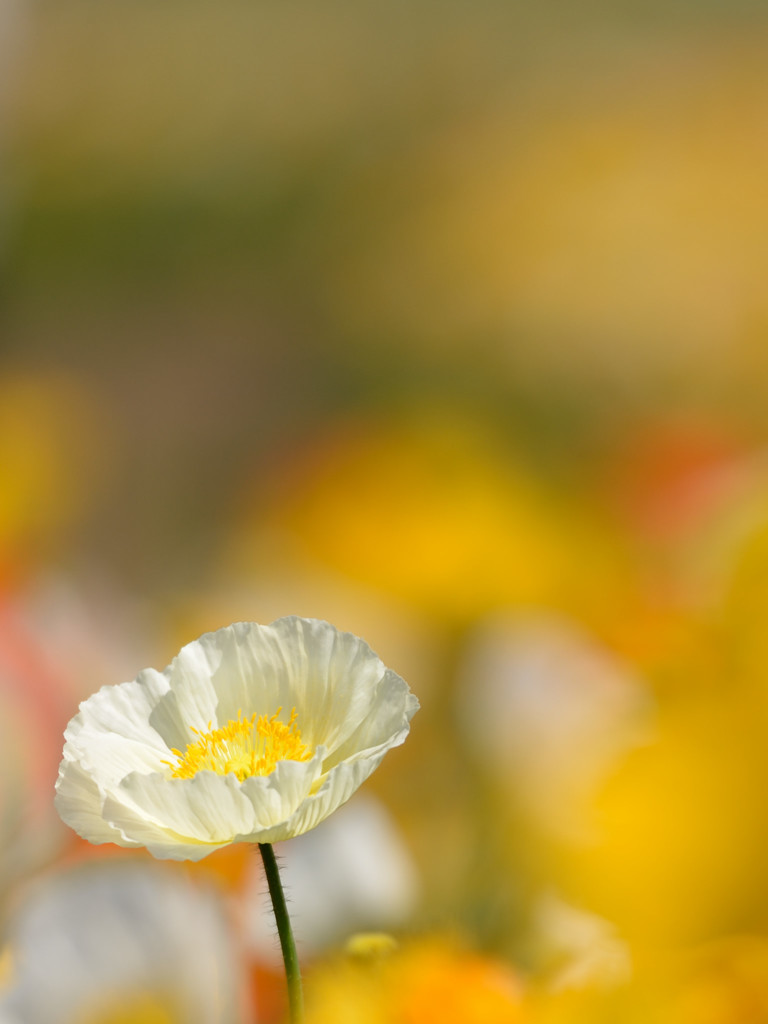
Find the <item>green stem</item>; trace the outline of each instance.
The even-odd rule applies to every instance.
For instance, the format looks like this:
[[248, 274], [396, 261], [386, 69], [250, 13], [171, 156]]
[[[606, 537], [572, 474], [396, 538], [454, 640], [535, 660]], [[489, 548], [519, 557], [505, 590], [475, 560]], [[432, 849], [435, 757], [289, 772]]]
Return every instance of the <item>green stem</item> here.
[[303, 992], [297, 953], [275, 854], [271, 844], [258, 844], [263, 861], [276, 921], [285, 968], [288, 992], [290, 1024], [302, 1024], [304, 1017]]

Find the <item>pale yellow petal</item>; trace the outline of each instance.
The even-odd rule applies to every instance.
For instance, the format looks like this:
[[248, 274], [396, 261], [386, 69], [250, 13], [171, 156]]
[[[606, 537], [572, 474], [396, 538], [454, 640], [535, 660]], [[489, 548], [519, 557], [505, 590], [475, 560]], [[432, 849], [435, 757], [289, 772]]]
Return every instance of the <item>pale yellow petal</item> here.
[[94, 844], [112, 842], [122, 845], [138, 846], [139, 842], [125, 842], [119, 830], [108, 823], [103, 816], [103, 798], [92, 776], [83, 769], [77, 762], [65, 759], [62, 763], [56, 785], [55, 806], [63, 821], [73, 829], [76, 833]]
[[293, 761], [280, 761], [274, 771], [266, 776], [254, 776], [245, 780], [241, 785], [242, 792], [251, 802], [254, 810], [255, 824], [251, 835], [257, 834], [289, 819], [309, 796], [313, 786], [320, 777], [324, 750], [320, 748], [313, 759], [305, 762]]
[[136, 772], [124, 778], [114, 796], [137, 814], [158, 825], [197, 842], [212, 843], [230, 842], [253, 831], [256, 821], [253, 805], [244, 793], [234, 775], [221, 775], [208, 771], [202, 771], [188, 779], [168, 779], [158, 773], [147, 775]]

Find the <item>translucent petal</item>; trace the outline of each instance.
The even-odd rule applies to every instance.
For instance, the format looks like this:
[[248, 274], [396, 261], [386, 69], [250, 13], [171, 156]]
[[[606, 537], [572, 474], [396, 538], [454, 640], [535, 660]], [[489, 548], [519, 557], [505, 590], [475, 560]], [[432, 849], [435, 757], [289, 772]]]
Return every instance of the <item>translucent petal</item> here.
[[80, 705], [80, 713], [72, 719], [65, 732], [65, 739], [79, 748], [81, 735], [84, 731], [119, 736], [152, 746], [159, 750], [165, 748], [165, 743], [150, 722], [152, 712], [159, 700], [168, 690], [168, 683], [163, 674], [149, 668], [141, 673], [136, 680], [114, 686], [104, 686]]
[[367, 714], [376, 687], [386, 674], [392, 684], [397, 679], [405, 692], [408, 686], [393, 673], [389, 671], [365, 642], [351, 634], [340, 632], [324, 621], [285, 617], [266, 627], [253, 623], [239, 623], [200, 638], [196, 643], [206, 654], [196, 654], [210, 666], [212, 683], [218, 698], [217, 714], [219, 724], [235, 718], [241, 709], [244, 713], [272, 714], [279, 707], [289, 710], [295, 707], [304, 742], [313, 748], [322, 745], [331, 750], [346, 740]]
[[250, 836], [264, 829], [270, 828], [292, 816], [303, 801], [309, 797], [313, 786], [320, 776], [324, 750], [320, 748], [313, 759], [305, 762], [291, 761], [280, 761], [273, 772], [267, 776], [255, 776], [247, 779], [241, 784], [242, 792], [251, 801], [256, 821]]
[[294, 837], [312, 829], [351, 797], [356, 790], [375, 769], [383, 756], [384, 751], [378, 758], [363, 759], [353, 762], [346, 762], [338, 766], [331, 771], [316, 794], [307, 797], [290, 817], [253, 837], [256, 841], [273, 843]]
[[369, 706], [366, 716], [340, 746], [336, 748], [326, 762], [326, 769], [356, 755], [376, 752], [383, 747], [384, 751], [400, 744], [405, 740], [409, 729], [409, 723], [419, 706], [417, 699], [410, 692], [405, 682], [393, 673], [387, 673], [369, 696]]
[[135, 772], [124, 778], [116, 795], [121, 802], [149, 821], [198, 842], [211, 843], [230, 842], [253, 831], [256, 821], [253, 805], [244, 793], [234, 775], [223, 776], [209, 771], [202, 771], [188, 779], [169, 779], [158, 773], [148, 775]]
[[198, 861], [215, 850], [227, 845], [229, 842], [209, 843], [200, 842], [158, 825], [144, 818], [134, 810], [112, 796], [107, 796], [104, 802], [103, 814], [109, 824], [119, 831], [122, 840], [112, 840], [123, 846], [133, 846], [138, 845], [146, 847], [152, 855], [159, 859], [188, 860]]
[[[55, 805], [62, 819], [78, 834], [95, 844], [110, 842], [126, 845], [121, 839], [121, 833], [104, 819], [102, 808], [103, 798], [93, 777], [82, 768], [77, 762], [65, 759], [62, 763], [56, 785]], [[140, 845], [137, 841], [129, 845]]]

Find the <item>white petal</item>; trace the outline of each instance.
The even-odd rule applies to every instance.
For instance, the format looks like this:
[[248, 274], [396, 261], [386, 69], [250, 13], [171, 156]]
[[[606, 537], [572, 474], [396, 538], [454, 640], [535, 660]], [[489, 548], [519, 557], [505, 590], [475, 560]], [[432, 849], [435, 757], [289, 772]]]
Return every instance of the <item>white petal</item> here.
[[249, 834], [256, 826], [256, 819], [252, 803], [241, 791], [240, 784], [234, 775], [221, 775], [208, 771], [200, 771], [194, 777], [187, 779], [168, 779], [158, 773], [148, 775], [136, 772], [129, 775], [122, 781], [114, 796], [122, 803], [156, 825], [198, 842], [211, 843], [231, 842], [239, 836]]
[[297, 652], [284, 643], [274, 628], [246, 622], [236, 624], [205, 635], [181, 653], [209, 665], [209, 683], [215, 691], [217, 719], [219, 726], [237, 718], [241, 711], [246, 717], [254, 713], [272, 715], [281, 707], [288, 711], [301, 703], [297, 698], [302, 688], [301, 681], [307, 670], [300, 657], [295, 657]]
[[153, 856], [159, 859], [188, 860], [198, 861], [208, 855], [213, 851], [229, 844], [228, 842], [212, 843], [200, 842], [162, 827], [144, 818], [133, 809], [109, 795], [104, 802], [104, 817], [114, 827], [119, 830], [123, 838], [119, 845], [126, 846], [140, 845], [146, 847]]
[[273, 623], [272, 627], [297, 669], [294, 673], [295, 702], [304, 740], [313, 747], [323, 744], [331, 753], [345, 741], [369, 712], [373, 696], [385, 676], [391, 685], [397, 679], [406, 691], [407, 685], [387, 668], [365, 642], [352, 634], [339, 631], [326, 622], [288, 617]]
[[119, 830], [104, 820], [102, 809], [103, 798], [94, 780], [77, 762], [65, 759], [61, 765], [56, 785], [55, 806], [63, 821], [82, 837], [95, 844], [111, 842], [121, 845], [138, 846], [139, 842], [125, 841]]
[[255, 823], [251, 831], [249, 838], [265, 829], [273, 827], [291, 817], [309, 796], [313, 786], [320, 777], [324, 752], [321, 747], [310, 761], [280, 761], [268, 776], [256, 776], [246, 779], [241, 785], [242, 792], [249, 798], [254, 809]]
[[418, 701], [401, 678], [394, 673], [388, 671], [369, 697], [369, 707], [365, 717], [342, 745], [336, 748], [326, 762], [326, 769], [347, 759], [361, 754], [376, 753], [381, 749], [386, 750], [403, 743], [408, 733], [410, 720], [419, 708]]
[[164, 672], [171, 690], [166, 699], [159, 704], [154, 713], [156, 727], [161, 733], [169, 746], [183, 749], [187, 743], [195, 741], [192, 729], [204, 732], [221, 724], [218, 708], [219, 698], [211, 679], [226, 658], [225, 645], [220, 642], [205, 642], [207, 637], [218, 637], [221, 641], [226, 630], [218, 630], [184, 646]]
[[345, 742], [370, 712], [376, 694], [386, 676], [385, 688], [392, 687], [405, 694], [409, 692], [406, 684], [386, 667], [366, 643], [352, 634], [339, 631], [325, 621], [290, 617], [281, 618], [267, 627], [252, 623], [239, 623], [200, 638], [198, 643], [207, 650], [207, 662], [213, 665], [215, 648], [222, 656], [211, 676], [217, 693], [219, 723], [236, 718], [240, 709], [245, 713], [273, 714], [279, 706], [289, 711], [295, 706], [303, 740], [312, 748], [322, 745], [331, 751]]
[[65, 733], [66, 740], [78, 748], [81, 734], [84, 730], [110, 735], [115, 735], [152, 746], [159, 750], [165, 747], [164, 741], [151, 724], [151, 715], [158, 702], [168, 690], [168, 683], [163, 674], [149, 669], [141, 673], [136, 680], [114, 686], [104, 686], [80, 705], [80, 713], [72, 719]]
[[163, 770], [164, 761], [173, 759], [173, 755], [165, 747], [158, 749], [148, 745], [113, 734], [96, 733], [86, 728], [79, 735], [77, 747], [71, 745], [65, 746], [65, 756], [76, 758], [82, 769], [90, 774], [98, 786], [105, 790], [117, 785], [124, 776], [132, 771], [157, 772]]
[[255, 841], [272, 843], [285, 840], [301, 834], [313, 828], [340, 806], [345, 803], [379, 764], [384, 752], [376, 758], [343, 763], [332, 770], [317, 793], [304, 800], [291, 817], [254, 837]]

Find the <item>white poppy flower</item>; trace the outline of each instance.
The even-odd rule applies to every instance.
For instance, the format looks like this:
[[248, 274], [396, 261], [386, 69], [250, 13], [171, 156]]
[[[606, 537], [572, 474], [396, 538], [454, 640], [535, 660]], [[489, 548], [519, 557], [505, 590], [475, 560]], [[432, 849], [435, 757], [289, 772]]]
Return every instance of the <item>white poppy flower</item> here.
[[92, 843], [112, 842], [125, 847], [145, 846], [155, 857], [198, 860], [222, 846], [239, 841], [273, 843], [308, 831], [343, 804], [375, 769], [389, 749], [403, 742], [419, 703], [404, 681], [379, 659], [363, 640], [319, 620], [285, 617], [267, 626], [241, 622], [205, 635], [184, 647], [164, 672], [146, 669], [132, 682], [104, 687], [85, 701], [67, 727], [55, 803], [63, 820]]

